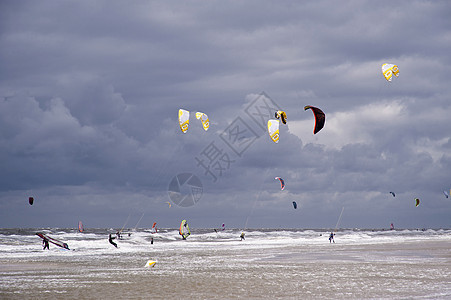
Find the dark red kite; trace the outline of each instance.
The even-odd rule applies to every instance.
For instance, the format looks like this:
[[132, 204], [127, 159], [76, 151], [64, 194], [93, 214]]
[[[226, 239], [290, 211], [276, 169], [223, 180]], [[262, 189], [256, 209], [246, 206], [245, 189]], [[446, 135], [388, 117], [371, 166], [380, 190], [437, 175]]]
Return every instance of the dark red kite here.
[[325, 122], [325, 116], [324, 112], [320, 109], [312, 106], [306, 106], [305, 105], [304, 110], [311, 109], [313, 112], [315, 119], [315, 125], [313, 133], [315, 134], [321, 130], [324, 126]]

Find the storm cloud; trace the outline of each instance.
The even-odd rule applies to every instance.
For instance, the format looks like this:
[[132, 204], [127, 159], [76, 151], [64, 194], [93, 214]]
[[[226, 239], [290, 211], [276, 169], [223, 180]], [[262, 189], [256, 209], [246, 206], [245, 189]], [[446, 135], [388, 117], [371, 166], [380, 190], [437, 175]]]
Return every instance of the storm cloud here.
[[[451, 200], [442, 194], [451, 188], [451, 68], [449, 51], [451, 47], [451, 4], [446, 1], [314, 1], [207, 1], [133, 1], [1, 1], [0, 9], [0, 227], [76, 227], [79, 219], [88, 227], [150, 227], [155, 220], [162, 227], [176, 227], [182, 218], [190, 220], [190, 227], [217, 227], [224, 223], [229, 227], [328, 228], [335, 226], [341, 209], [345, 207], [340, 226], [365, 228], [390, 226], [415, 228], [451, 226]], [[201, 197], [192, 207], [181, 207], [171, 202], [168, 186], [174, 177], [182, 172], [196, 175], [202, 182]], [[280, 126], [280, 140], [277, 145], [269, 139], [264, 125], [278, 107], [287, 112], [288, 124]], [[326, 126], [315, 136], [313, 113], [302, 108], [306, 105], [320, 107], [326, 114]], [[397, 63], [401, 75], [387, 83], [381, 72], [382, 63]], [[192, 113], [187, 134], [180, 132], [177, 116], [180, 107]], [[197, 110], [208, 113], [211, 128], [206, 132], [194, 115]], [[287, 187], [282, 192], [275, 176], [283, 177]], [[28, 204], [29, 195], [36, 199], [33, 207]], [[414, 198], [421, 198], [421, 206], [415, 207]], [[292, 201], [299, 203], [294, 211]]]

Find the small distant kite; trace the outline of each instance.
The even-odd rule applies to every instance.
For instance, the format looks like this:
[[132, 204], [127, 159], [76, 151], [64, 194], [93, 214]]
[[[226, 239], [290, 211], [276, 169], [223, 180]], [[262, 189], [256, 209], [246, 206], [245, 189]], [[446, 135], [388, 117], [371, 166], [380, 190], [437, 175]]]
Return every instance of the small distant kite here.
[[325, 122], [325, 115], [323, 111], [320, 109], [309, 105], [304, 107], [304, 110], [311, 109], [313, 112], [315, 119], [315, 124], [313, 133], [315, 134], [319, 132], [324, 126]]
[[415, 198], [415, 206], [418, 207], [420, 203], [420, 200], [417, 198]]
[[[446, 198], [449, 198], [449, 195], [447, 191], [446, 190], [444, 191], [443, 192]], [[451, 193], [451, 190], [450, 191]]]
[[399, 69], [397, 65], [385, 63], [382, 66], [382, 72], [386, 80], [390, 82], [392, 81], [393, 75], [396, 77], [400, 76], [399, 75]]
[[292, 203], [295, 210], [296, 208], [297, 210], [297, 204], [294, 200]]
[[29, 199], [29, 204], [32, 205], [33, 205], [34, 201], [34, 198], [33, 197], [29, 197], [28, 201]]
[[165, 202], [168, 204], [169, 208], [171, 207], [171, 203], [169, 202]]
[[390, 192], [390, 195], [391, 193], [393, 197], [395, 197], [395, 193], [394, 192]]
[[279, 177], [275, 177], [275, 180], [279, 180], [281, 185], [281, 190], [284, 190], [285, 186], [284, 180], [283, 179]]

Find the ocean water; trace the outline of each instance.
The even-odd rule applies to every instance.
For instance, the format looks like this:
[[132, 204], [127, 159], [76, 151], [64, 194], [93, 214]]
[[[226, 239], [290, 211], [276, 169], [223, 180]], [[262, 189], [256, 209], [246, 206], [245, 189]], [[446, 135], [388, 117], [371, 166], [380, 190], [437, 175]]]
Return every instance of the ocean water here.
[[[425, 230], [383, 230], [341, 229], [336, 232], [335, 243], [330, 243], [328, 239], [330, 231], [323, 229], [311, 230], [289, 229], [247, 229], [244, 241], [240, 241], [240, 231], [231, 229], [215, 232], [211, 229], [192, 229], [188, 240], [181, 240], [176, 229], [159, 229], [158, 233], [152, 234], [149, 228], [126, 232], [116, 248], [107, 242], [109, 233], [115, 233], [114, 229], [87, 229], [81, 234], [76, 229], [35, 228], [31, 229], [0, 229], [0, 299], [207, 299], [414, 299], [451, 299], [451, 229]], [[50, 250], [42, 250], [42, 241], [35, 232], [41, 232], [67, 243], [71, 250], [65, 250], [50, 243]], [[144, 266], [149, 259], [157, 262], [152, 269]]]

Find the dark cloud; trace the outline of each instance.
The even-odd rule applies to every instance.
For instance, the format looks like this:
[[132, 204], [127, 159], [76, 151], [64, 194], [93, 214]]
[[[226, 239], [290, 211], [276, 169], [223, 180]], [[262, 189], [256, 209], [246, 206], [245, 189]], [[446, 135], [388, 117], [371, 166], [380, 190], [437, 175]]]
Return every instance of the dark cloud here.
[[[399, 227], [449, 227], [450, 204], [441, 191], [451, 188], [449, 50], [451, 4], [445, 1], [350, 1], [337, 3], [329, 1], [276, 3], [268, 1], [226, 2], [222, 1], [178, 3], [139, 1], [132, 3], [110, 2], [2, 1], [0, 9], [0, 161], [2, 165], [0, 189], [0, 226], [76, 226], [79, 218], [92, 227], [121, 226], [129, 219], [127, 226], [134, 227], [144, 212], [142, 226], [148, 226], [155, 220], [168, 227], [175, 227], [181, 218], [188, 218], [195, 227], [214, 227], [223, 223], [237, 227], [334, 227], [341, 210], [345, 206], [342, 225], [349, 227], [384, 227], [393, 222]], [[187, 208], [167, 207], [169, 181], [183, 171], [196, 174], [203, 182], [203, 197], [195, 206]], [[263, 123], [248, 110], [259, 96], [288, 112], [288, 124], [280, 127], [280, 143], [274, 144], [268, 138], [264, 122], [272, 115], [262, 107]], [[319, 106], [326, 114], [326, 126], [317, 135], [313, 135], [313, 115], [303, 110], [304, 105]], [[247, 148], [232, 144], [231, 127], [238, 119], [248, 127], [248, 136], [239, 142]], [[400, 76], [389, 83], [381, 76], [381, 65], [387, 62], [400, 66]], [[178, 129], [177, 114], [179, 107], [192, 112], [188, 134], [184, 134]], [[206, 169], [198, 161], [213, 149], [222, 160]], [[206, 133], [194, 115], [197, 110], [207, 113], [212, 124]], [[274, 176], [285, 178], [287, 188], [282, 192]], [[29, 195], [35, 196], [35, 206], [26, 206]], [[414, 208], [414, 197], [423, 199], [420, 207]], [[298, 210], [292, 209], [291, 201], [298, 201]], [[388, 191], [396, 191], [394, 199]]]

